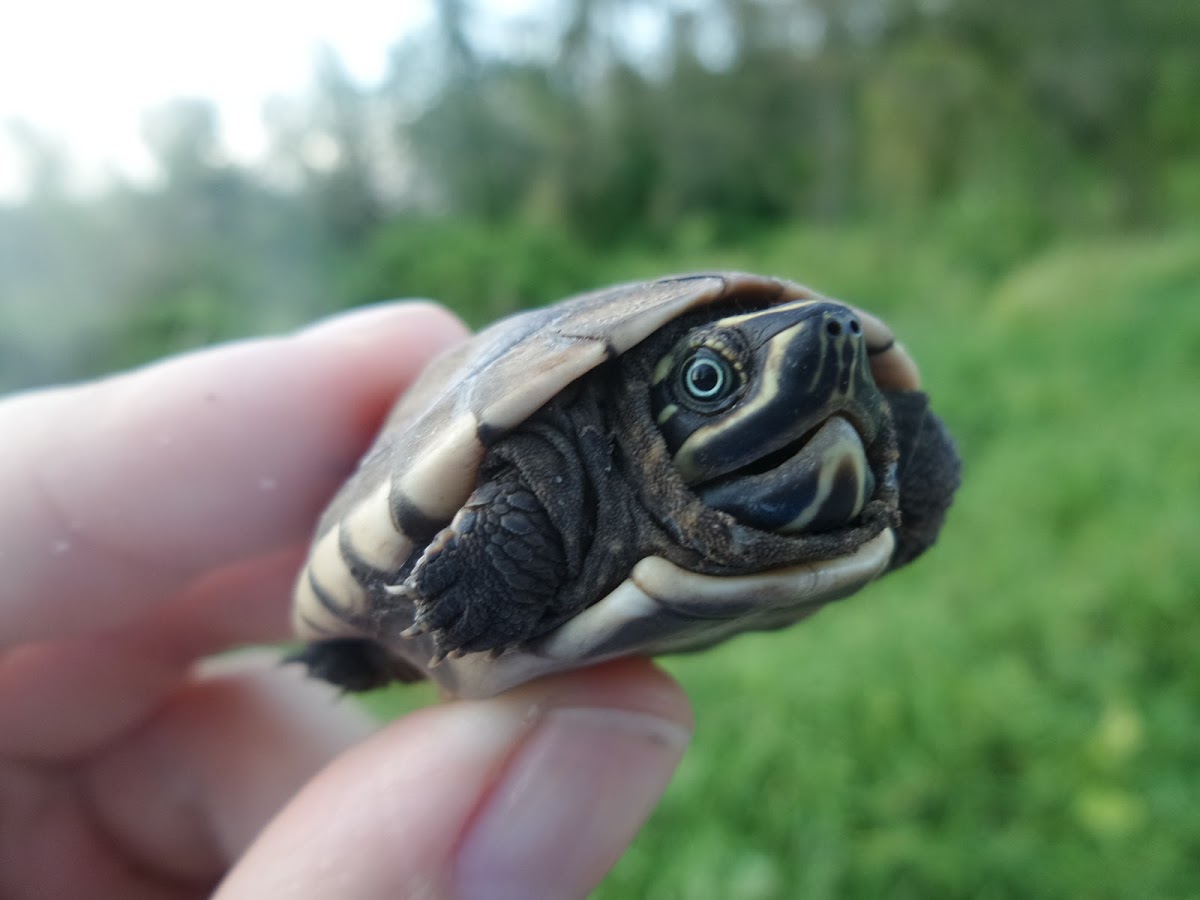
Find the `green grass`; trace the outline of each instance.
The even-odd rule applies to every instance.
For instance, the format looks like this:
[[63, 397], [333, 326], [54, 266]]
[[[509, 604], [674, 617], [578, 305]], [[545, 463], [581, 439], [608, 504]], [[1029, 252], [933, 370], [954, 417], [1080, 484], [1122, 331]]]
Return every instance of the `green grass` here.
[[886, 314], [920, 361], [936, 406], [959, 437], [966, 464], [964, 486], [940, 544], [917, 564], [786, 633], [741, 638], [701, 656], [665, 660], [693, 697], [699, 718], [694, 745], [658, 812], [595, 896], [653, 898], [1200, 898], [1200, 234], [1054, 248], [1010, 273], [985, 278], [944, 251], [912, 252], [902, 240], [792, 233], [752, 252], [681, 254], [677, 260], [615, 260], [630, 275], [723, 264], [787, 274]]

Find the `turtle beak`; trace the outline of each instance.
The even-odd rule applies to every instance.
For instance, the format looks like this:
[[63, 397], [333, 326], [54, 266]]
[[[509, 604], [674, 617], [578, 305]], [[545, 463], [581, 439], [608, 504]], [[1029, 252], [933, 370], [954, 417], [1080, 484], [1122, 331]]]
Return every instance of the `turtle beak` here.
[[707, 505], [721, 509], [738, 519], [765, 530], [785, 533], [826, 531], [843, 526], [859, 515], [874, 493], [876, 481], [867, 460], [866, 451], [856, 429], [842, 416], [832, 416], [794, 454], [784, 457], [779, 464], [760, 473], [737, 474], [701, 487], [697, 492]]

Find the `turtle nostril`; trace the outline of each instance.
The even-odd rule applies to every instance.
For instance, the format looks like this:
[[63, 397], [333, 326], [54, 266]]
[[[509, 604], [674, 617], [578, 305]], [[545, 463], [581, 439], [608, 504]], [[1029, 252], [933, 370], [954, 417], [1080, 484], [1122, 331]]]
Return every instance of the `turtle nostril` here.
[[850, 319], [849, 327], [851, 332], [856, 335], [861, 333], [862, 329], [861, 325], [858, 319], [854, 318]]
[[831, 320], [827, 322], [826, 329], [831, 336], [836, 336], [840, 335], [842, 329], [841, 327], [841, 323], [836, 320]]

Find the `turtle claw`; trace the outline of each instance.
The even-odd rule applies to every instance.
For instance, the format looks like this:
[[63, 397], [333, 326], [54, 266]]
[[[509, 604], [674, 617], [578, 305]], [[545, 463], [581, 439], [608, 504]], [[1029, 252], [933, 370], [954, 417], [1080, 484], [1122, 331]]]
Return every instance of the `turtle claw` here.
[[400, 636], [403, 638], [414, 638], [426, 633], [426, 627], [424, 623], [420, 621], [415, 621], [411, 626], [403, 630]]
[[433, 643], [433, 647], [428, 665], [431, 669], [440, 666], [453, 652], [453, 650], [445, 647], [435, 633]]

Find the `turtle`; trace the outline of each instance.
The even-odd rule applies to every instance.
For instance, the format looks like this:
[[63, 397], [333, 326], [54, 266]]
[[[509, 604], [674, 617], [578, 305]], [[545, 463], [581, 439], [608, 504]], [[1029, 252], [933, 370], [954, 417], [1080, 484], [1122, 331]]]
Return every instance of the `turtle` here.
[[956, 445], [921, 388], [916, 364], [880, 318], [793, 282], [736, 271], [679, 275], [607, 287], [500, 320], [434, 360], [396, 404], [365, 457], [322, 515], [294, 592], [293, 624], [304, 646], [295, 656], [313, 674], [352, 692], [429, 678], [454, 697], [489, 697], [540, 675], [628, 655], [650, 655], [703, 649], [742, 632], [783, 628], [916, 558], [935, 542], [961, 477]]

